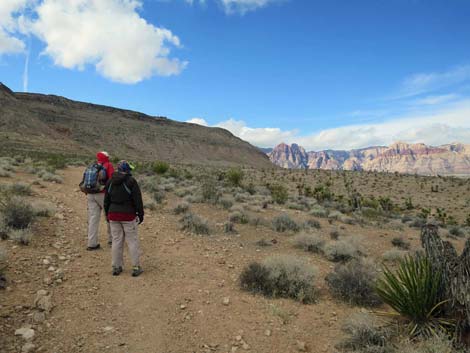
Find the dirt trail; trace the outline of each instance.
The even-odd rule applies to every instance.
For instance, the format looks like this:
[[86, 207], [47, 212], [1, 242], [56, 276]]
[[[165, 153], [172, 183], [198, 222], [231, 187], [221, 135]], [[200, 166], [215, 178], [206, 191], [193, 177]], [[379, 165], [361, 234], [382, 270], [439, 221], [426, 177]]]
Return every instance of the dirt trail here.
[[[124, 273], [116, 278], [111, 275], [111, 254], [106, 242], [104, 221], [102, 222], [100, 239], [103, 249], [95, 252], [86, 252], [86, 197], [76, 189], [82, 173], [81, 168], [69, 168], [63, 171], [64, 183], [60, 185], [48, 185], [47, 189], [37, 189], [41, 196], [54, 202], [59, 208], [58, 223], [58, 239], [64, 239], [58, 250], [51, 248], [47, 251], [59, 254], [67, 250], [73, 258], [64, 268], [67, 280], [52, 289], [55, 307], [39, 335], [42, 352], [53, 353], [95, 352], [130, 353], [239, 352], [247, 350], [254, 352], [297, 352], [299, 341], [307, 343], [310, 352], [334, 352], [333, 344], [338, 340], [340, 322], [351, 313], [351, 308], [334, 302], [336, 313], [332, 308], [333, 303], [326, 298], [314, 305], [303, 305], [290, 300], [272, 300], [239, 291], [237, 281], [239, 273], [249, 261], [262, 258], [280, 250], [294, 251], [290, 245], [259, 249], [254, 246], [253, 234], [261, 236], [254, 227], [251, 234], [237, 237], [218, 234], [206, 238], [185, 234], [180, 230], [179, 217], [170, 212], [175, 200], [170, 198], [166, 206], [154, 211], [147, 211], [145, 221], [139, 229], [143, 253], [142, 262], [145, 272], [139, 278], [132, 278], [126, 248]], [[216, 211], [202, 204], [197, 212], [209, 216]], [[228, 305], [223, 303], [224, 298], [229, 298]]]

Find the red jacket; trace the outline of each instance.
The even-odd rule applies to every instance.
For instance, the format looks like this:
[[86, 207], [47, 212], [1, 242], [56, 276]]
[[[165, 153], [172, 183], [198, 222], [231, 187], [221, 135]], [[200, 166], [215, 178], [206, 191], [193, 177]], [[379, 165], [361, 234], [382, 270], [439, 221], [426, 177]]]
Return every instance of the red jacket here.
[[[101, 152], [98, 152], [96, 156], [98, 164], [99, 163], [100, 164], [105, 168], [106, 172], [107, 180], [111, 179], [112, 176], [114, 172], [114, 168], [112, 164], [110, 163], [109, 158], [107, 155]], [[106, 191], [104, 190], [101, 192], [103, 193]]]

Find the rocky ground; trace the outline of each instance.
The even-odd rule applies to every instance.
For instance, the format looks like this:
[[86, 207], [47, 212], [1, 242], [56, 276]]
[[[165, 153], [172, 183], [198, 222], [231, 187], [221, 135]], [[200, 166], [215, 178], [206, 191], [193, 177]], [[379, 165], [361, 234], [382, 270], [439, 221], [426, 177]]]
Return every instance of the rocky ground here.
[[[8, 254], [7, 289], [0, 291], [0, 352], [95, 353], [111, 352], [120, 353], [240, 352], [335, 352], [334, 346], [342, 336], [341, 325], [351, 314], [367, 309], [347, 305], [332, 298], [323, 279], [335, 266], [320, 255], [309, 254], [293, 247], [287, 235], [280, 234], [268, 228], [237, 224], [238, 235], [227, 235], [222, 230], [222, 224], [227, 220], [228, 210], [205, 204], [192, 205], [193, 212], [211, 220], [215, 231], [209, 236], [196, 236], [182, 231], [178, 216], [171, 211], [179, 198], [169, 193], [166, 203], [147, 213], [145, 220], [139, 229], [143, 253], [142, 261], [145, 272], [138, 278], [131, 278], [129, 263], [120, 277], [111, 276], [111, 255], [106, 243], [104, 220], [101, 232], [102, 251], [86, 252], [86, 199], [77, 187], [83, 168], [69, 168], [61, 172], [64, 184], [42, 183], [47, 187], [33, 186], [37, 198], [50, 201], [57, 206], [56, 216], [36, 223], [32, 242], [28, 247], [4, 240]], [[282, 253], [304, 257], [319, 268], [319, 299], [317, 303], [306, 305], [287, 299], [271, 299], [241, 291], [237, 280], [242, 270], [249, 262]], [[392, 248], [389, 239], [402, 234], [414, 247], [418, 246], [419, 230], [410, 228], [404, 230], [382, 229], [356, 225], [333, 225], [321, 218], [322, 233], [336, 229], [345, 234], [361, 234], [369, 257], [380, 257], [385, 250]], [[270, 218], [277, 211], [269, 209], [261, 211], [261, 217]], [[261, 247], [255, 243], [262, 238], [268, 240], [273, 246]], [[16, 180], [31, 181], [31, 175], [19, 174]], [[302, 218], [301, 212], [291, 210], [292, 214]]]

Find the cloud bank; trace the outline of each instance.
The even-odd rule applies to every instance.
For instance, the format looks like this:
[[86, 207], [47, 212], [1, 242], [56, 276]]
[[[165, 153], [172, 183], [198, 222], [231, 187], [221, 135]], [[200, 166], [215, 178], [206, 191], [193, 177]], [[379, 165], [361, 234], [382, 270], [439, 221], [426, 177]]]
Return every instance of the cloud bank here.
[[142, 6], [142, 0], [3, 0], [0, 4], [0, 54], [13, 54], [25, 51], [24, 35], [33, 35], [44, 43], [45, 48], [42, 54], [50, 57], [56, 66], [65, 68], [82, 70], [89, 65], [94, 66], [98, 73], [112, 81], [129, 84], [136, 83], [156, 75], [164, 76], [177, 75], [187, 66], [187, 62], [169, 57], [172, 48], [181, 46], [179, 38], [167, 29], [154, 26], [141, 17], [138, 11]]
[[[329, 149], [338, 149], [345, 150], [380, 145], [389, 145], [394, 142], [399, 141], [414, 143], [422, 142], [431, 145], [439, 145], [454, 142], [470, 143], [470, 100], [465, 100], [457, 103], [451, 107], [441, 110], [433, 114], [406, 116], [388, 120], [381, 123], [350, 125], [320, 131], [307, 135], [300, 135], [297, 130], [284, 130], [277, 128], [254, 128], [249, 126], [243, 121], [231, 119], [219, 123], [212, 126], [225, 128], [237, 136], [259, 147], [273, 147], [282, 142], [299, 144], [308, 150], [315, 151]], [[208, 125], [204, 119], [197, 119], [202, 121], [204, 125]]]

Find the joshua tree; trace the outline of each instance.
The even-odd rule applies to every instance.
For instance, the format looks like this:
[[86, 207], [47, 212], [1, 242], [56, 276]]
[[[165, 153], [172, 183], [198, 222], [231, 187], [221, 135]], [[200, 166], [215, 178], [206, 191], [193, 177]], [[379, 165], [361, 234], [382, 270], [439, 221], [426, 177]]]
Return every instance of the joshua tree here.
[[467, 239], [464, 249], [459, 257], [455, 248], [450, 242], [442, 240], [438, 233], [438, 226], [434, 224], [428, 224], [422, 228], [421, 239], [422, 245], [435, 270], [441, 273], [442, 277], [442, 299], [449, 300], [446, 309], [451, 316], [457, 320], [457, 330], [459, 335], [467, 335], [470, 330], [470, 239]]

